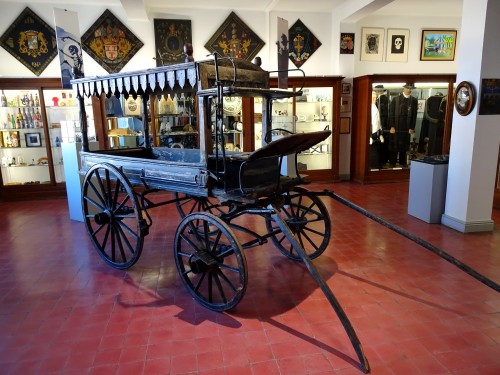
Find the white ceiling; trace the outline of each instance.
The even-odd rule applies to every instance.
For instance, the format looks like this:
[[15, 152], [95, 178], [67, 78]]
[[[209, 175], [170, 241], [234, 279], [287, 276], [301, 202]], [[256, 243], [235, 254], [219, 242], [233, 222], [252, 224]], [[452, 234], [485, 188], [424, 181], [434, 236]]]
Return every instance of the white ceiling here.
[[[341, 4], [346, 5], [350, 2], [354, 3], [368, 3], [367, 1], [351, 0], [180, 0], [105, 0], [107, 7], [123, 5], [129, 15], [141, 8], [143, 14], [155, 12], [175, 13], [175, 9], [216, 9], [227, 10], [231, 9], [257, 11], [280, 11], [303, 12], [332, 12]], [[452, 17], [461, 16], [463, 0], [373, 0], [373, 14], [380, 15], [418, 16], [441, 17]], [[30, 4], [38, 3], [63, 4], [76, 4], [80, 6], [103, 5], [103, 0], [29, 0]], [[0, 0], [0, 2], [17, 2], [20, 0]]]
[[[341, 4], [348, 5], [348, 2], [356, 3], [356, 0], [230, 0], [186, 0], [182, 1], [164, 0], [142, 0], [146, 8], [153, 10], [169, 10], [169, 12], [177, 8], [185, 8], [200, 9], [204, 8], [213, 9], [231, 9], [261, 11], [267, 11], [316, 12], [331, 12]], [[379, 9], [375, 10], [374, 14], [381, 15], [420, 16], [451, 17], [461, 16], [463, 0], [373, 0], [374, 7]], [[141, 1], [139, 0], [121, 0], [122, 2], [131, 1]], [[357, 3], [363, 3], [358, 0]]]

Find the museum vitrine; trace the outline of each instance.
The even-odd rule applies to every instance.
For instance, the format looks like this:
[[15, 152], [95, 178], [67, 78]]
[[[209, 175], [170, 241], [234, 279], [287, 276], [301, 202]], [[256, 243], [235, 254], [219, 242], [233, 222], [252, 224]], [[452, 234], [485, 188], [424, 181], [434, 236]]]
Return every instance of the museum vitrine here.
[[[332, 131], [332, 135], [324, 141], [299, 154], [297, 158], [297, 163], [299, 171], [309, 176], [311, 180], [331, 181], [339, 179], [339, 168], [338, 155], [339, 135], [338, 128], [340, 120], [340, 83], [344, 77], [336, 76], [326, 76], [322, 77], [288, 77], [289, 90], [302, 91], [302, 95], [286, 99], [274, 101], [271, 110], [273, 132], [271, 139], [279, 137], [288, 132], [297, 133], [305, 133], [327, 129]], [[256, 118], [254, 136], [255, 148], [261, 147], [266, 138], [258, 120], [258, 106], [256, 102], [255, 107]], [[271, 86], [278, 87], [277, 79], [271, 79]], [[296, 162], [293, 160], [287, 160], [287, 164]], [[293, 170], [294, 166], [289, 165], [288, 170]]]
[[449, 148], [453, 109], [453, 94], [455, 75], [371, 75], [353, 78], [353, 100], [351, 156], [351, 178], [360, 183], [408, 180], [412, 160], [418, 158], [446, 158]]
[[[141, 147], [145, 144], [144, 139], [145, 135], [143, 126], [144, 118], [147, 118], [149, 136], [151, 144], [156, 147], [199, 149], [199, 131], [197, 123], [197, 104], [195, 91], [188, 88], [181, 92], [171, 93], [156, 92], [149, 97], [145, 107], [141, 96], [124, 98], [118, 98], [113, 95], [101, 99], [100, 107], [105, 117], [104, 125], [105, 135], [108, 140], [107, 148], [122, 148]], [[244, 133], [242, 119], [244, 97], [236, 96], [225, 96], [223, 106], [223, 133], [226, 150], [231, 151], [239, 151], [250, 150], [249, 146], [245, 146], [243, 140]], [[210, 118], [211, 132], [214, 133], [216, 118], [216, 99], [209, 97], [211, 112], [204, 115]], [[147, 116], [142, 115], [146, 110]]]
[[0, 79], [1, 100], [0, 119], [1, 199], [21, 199], [31, 197], [41, 197], [55, 195], [63, 195], [65, 191], [63, 164], [61, 149], [62, 136], [61, 129], [61, 121], [73, 121], [77, 128], [78, 118], [78, 104], [71, 90], [62, 90], [60, 79]]
[[[153, 96], [154, 106], [153, 104], [154, 144], [160, 146], [174, 148], [199, 148], [199, 130], [197, 126], [196, 98], [194, 93], [186, 92], [172, 95], [169, 94]], [[243, 102], [242, 97], [238, 96], [224, 96], [223, 101], [223, 133], [225, 148], [229, 151], [243, 151], [243, 125], [241, 121]], [[206, 115], [210, 118], [211, 132], [214, 133], [216, 118], [216, 103], [215, 98], [209, 98], [211, 111]]]

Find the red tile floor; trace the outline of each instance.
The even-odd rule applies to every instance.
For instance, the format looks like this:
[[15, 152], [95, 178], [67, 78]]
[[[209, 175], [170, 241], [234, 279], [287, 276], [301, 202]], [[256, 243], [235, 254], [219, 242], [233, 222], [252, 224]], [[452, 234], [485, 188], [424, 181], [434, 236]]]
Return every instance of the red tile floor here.
[[[82, 223], [70, 220], [65, 198], [35, 201], [0, 203], [0, 234], [2, 241], [0, 256], [0, 374], [237, 374], [362, 374], [357, 357], [338, 318], [302, 263], [288, 260], [270, 244], [246, 250], [249, 274], [248, 290], [236, 309], [225, 313], [211, 312], [193, 300], [180, 281], [172, 255], [173, 234], [180, 220], [173, 205], [152, 210], [153, 224], [140, 260], [128, 271], [115, 270], [105, 264], [93, 249]], [[324, 198], [332, 219], [332, 236], [329, 247], [314, 263], [343, 307], [359, 337], [373, 374], [500, 374], [500, 294], [426, 249], [335, 200]], [[326, 188], [442, 249], [495, 282], [500, 283], [500, 213], [494, 209], [495, 231], [486, 233], [463, 234], [437, 224], [428, 224], [407, 214], [408, 183], [365, 185], [344, 182], [333, 185], [313, 185], [314, 190]], [[248, 226], [262, 225], [258, 218], [246, 215], [244, 219]]]

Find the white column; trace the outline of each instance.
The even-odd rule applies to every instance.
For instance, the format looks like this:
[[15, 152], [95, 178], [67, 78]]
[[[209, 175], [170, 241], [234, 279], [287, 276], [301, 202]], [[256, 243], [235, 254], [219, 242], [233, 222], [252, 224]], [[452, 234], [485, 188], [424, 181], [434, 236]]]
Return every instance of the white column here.
[[500, 78], [500, 0], [463, 0], [462, 24], [459, 35], [459, 45], [457, 49], [458, 68], [457, 75], [457, 82], [468, 81], [474, 86], [476, 93], [475, 107], [468, 116], [460, 116], [454, 108], [452, 130], [445, 212], [441, 218], [441, 223], [462, 232], [492, 231], [494, 225], [492, 218], [493, 197], [500, 138], [500, 115], [478, 115], [481, 83], [483, 78]]

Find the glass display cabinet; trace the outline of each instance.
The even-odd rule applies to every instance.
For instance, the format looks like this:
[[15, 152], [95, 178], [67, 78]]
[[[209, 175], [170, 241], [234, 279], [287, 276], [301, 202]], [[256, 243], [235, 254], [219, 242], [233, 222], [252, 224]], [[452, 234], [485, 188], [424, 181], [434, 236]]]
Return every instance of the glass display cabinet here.
[[0, 113], [0, 154], [1, 166], [0, 195], [2, 199], [23, 199], [33, 197], [60, 195], [64, 195], [65, 191], [63, 164], [61, 149], [62, 136], [61, 131], [61, 121], [78, 121], [78, 107], [71, 90], [62, 90], [60, 79], [0, 79], [1, 100]]
[[[338, 161], [339, 139], [338, 127], [340, 120], [340, 83], [344, 77], [336, 76], [327, 76], [323, 77], [288, 77], [289, 89], [295, 91], [302, 90], [303, 95], [287, 99], [274, 101], [272, 107], [272, 123], [273, 131], [271, 139], [275, 139], [288, 132], [303, 133], [327, 129], [332, 130], [332, 135], [321, 143], [299, 154], [297, 158], [297, 162], [300, 172], [308, 175], [311, 180], [331, 181], [339, 179], [339, 165]], [[264, 141], [265, 134], [262, 134], [256, 113], [254, 138], [255, 142], [255, 148], [261, 147]], [[295, 160], [287, 160], [285, 167], [291, 170], [290, 162], [295, 164]], [[270, 81], [273, 87], [279, 86], [276, 78]]]
[[358, 182], [380, 182], [408, 180], [412, 160], [424, 158], [446, 158], [449, 148], [453, 110], [453, 100], [447, 100], [453, 97], [453, 88], [456, 75], [372, 75], [353, 78], [353, 110], [352, 119], [353, 123], [351, 149], [351, 178]]
[[178, 95], [174, 94], [159, 95], [155, 97], [153, 121], [155, 132], [154, 145], [173, 148], [198, 148], [198, 133], [197, 129], [195, 108], [193, 96], [187, 96], [182, 93]]

